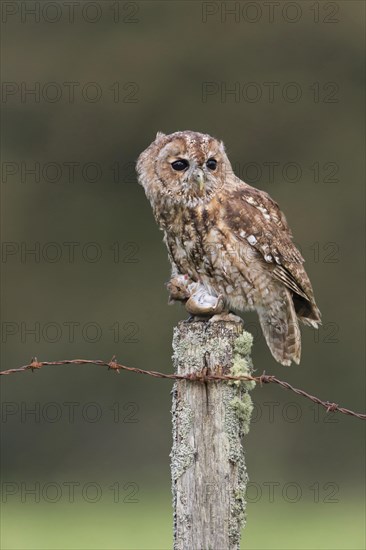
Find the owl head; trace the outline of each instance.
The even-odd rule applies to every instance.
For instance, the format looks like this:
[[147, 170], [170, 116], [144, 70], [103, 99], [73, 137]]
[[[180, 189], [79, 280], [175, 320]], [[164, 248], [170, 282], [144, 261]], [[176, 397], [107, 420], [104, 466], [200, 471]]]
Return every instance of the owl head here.
[[169, 202], [173, 203], [196, 204], [207, 202], [217, 190], [222, 187], [228, 174], [232, 174], [232, 169], [222, 142], [206, 134], [190, 131], [180, 131], [167, 135], [158, 132], [155, 140], [140, 156], [137, 163], [137, 170], [140, 182], [143, 186], [148, 197], [152, 203], [165, 198]]

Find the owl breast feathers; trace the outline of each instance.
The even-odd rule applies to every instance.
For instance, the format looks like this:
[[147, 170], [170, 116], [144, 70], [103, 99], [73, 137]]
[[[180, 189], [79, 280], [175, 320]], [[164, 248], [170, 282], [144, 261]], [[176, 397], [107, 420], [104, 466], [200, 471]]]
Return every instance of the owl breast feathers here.
[[172, 277], [180, 277], [187, 282], [187, 288], [195, 288], [223, 301], [227, 310], [256, 310], [267, 343], [275, 359], [285, 365], [300, 361], [301, 339], [298, 320], [317, 328], [320, 321], [320, 313], [315, 301], [312, 286], [303, 266], [304, 260], [292, 241], [292, 235], [284, 215], [268, 194], [252, 187], [235, 176], [225, 151], [223, 143], [208, 135], [190, 131], [184, 131], [166, 135], [158, 133], [155, 140], [140, 156], [137, 163], [138, 177], [151, 203], [156, 221], [164, 233], [164, 237], [172, 267]]

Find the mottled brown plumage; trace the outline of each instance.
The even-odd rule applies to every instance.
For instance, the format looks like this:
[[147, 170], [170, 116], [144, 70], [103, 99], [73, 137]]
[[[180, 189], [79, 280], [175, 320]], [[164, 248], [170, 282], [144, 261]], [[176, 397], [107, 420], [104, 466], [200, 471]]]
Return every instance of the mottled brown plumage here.
[[252, 187], [235, 176], [225, 152], [223, 143], [208, 135], [189, 131], [166, 135], [158, 133], [156, 139], [139, 157], [137, 167], [139, 179], [151, 203], [157, 223], [164, 232], [164, 238], [172, 265], [171, 295], [176, 299], [188, 300], [187, 309], [192, 312], [209, 314], [220, 313], [224, 303], [227, 310], [256, 310], [268, 345], [275, 359], [285, 365], [300, 361], [301, 341], [298, 319], [316, 328], [320, 322], [320, 313], [316, 305], [311, 284], [303, 266], [304, 260], [292, 241], [292, 235], [284, 215], [268, 194]]

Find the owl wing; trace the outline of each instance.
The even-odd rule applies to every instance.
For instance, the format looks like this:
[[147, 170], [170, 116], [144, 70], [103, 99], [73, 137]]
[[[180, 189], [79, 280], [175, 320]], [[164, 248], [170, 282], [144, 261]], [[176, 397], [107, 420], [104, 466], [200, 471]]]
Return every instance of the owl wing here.
[[[304, 259], [292, 241], [292, 234], [285, 217], [278, 205], [267, 193], [258, 190], [246, 184], [242, 185], [229, 193], [225, 200], [226, 206], [225, 220], [239, 241], [246, 242], [258, 251], [271, 270], [274, 277], [280, 281], [298, 297], [302, 303], [301, 308], [299, 302], [297, 312], [300, 317], [309, 318], [309, 321], [320, 321], [320, 313], [315, 304], [312, 286], [303, 266]], [[304, 301], [308, 302], [308, 306], [304, 307]]]

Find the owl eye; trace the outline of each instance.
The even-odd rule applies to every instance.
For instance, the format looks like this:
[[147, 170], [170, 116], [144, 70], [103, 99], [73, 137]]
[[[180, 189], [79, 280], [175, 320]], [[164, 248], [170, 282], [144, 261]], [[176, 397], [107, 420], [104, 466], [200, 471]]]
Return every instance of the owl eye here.
[[210, 159], [208, 159], [207, 163], [206, 161], [206, 166], [211, 170], [215, 170], [217, 166], [217, 162], [216, 159], [212, 158]]
[[189, 163], [187, 160], [183, 159], [178, 159], [180, 160], [173, 161], [171, 165], [174, 170], [178, 171], [182, 171], [187, 169], [189, 165]]

